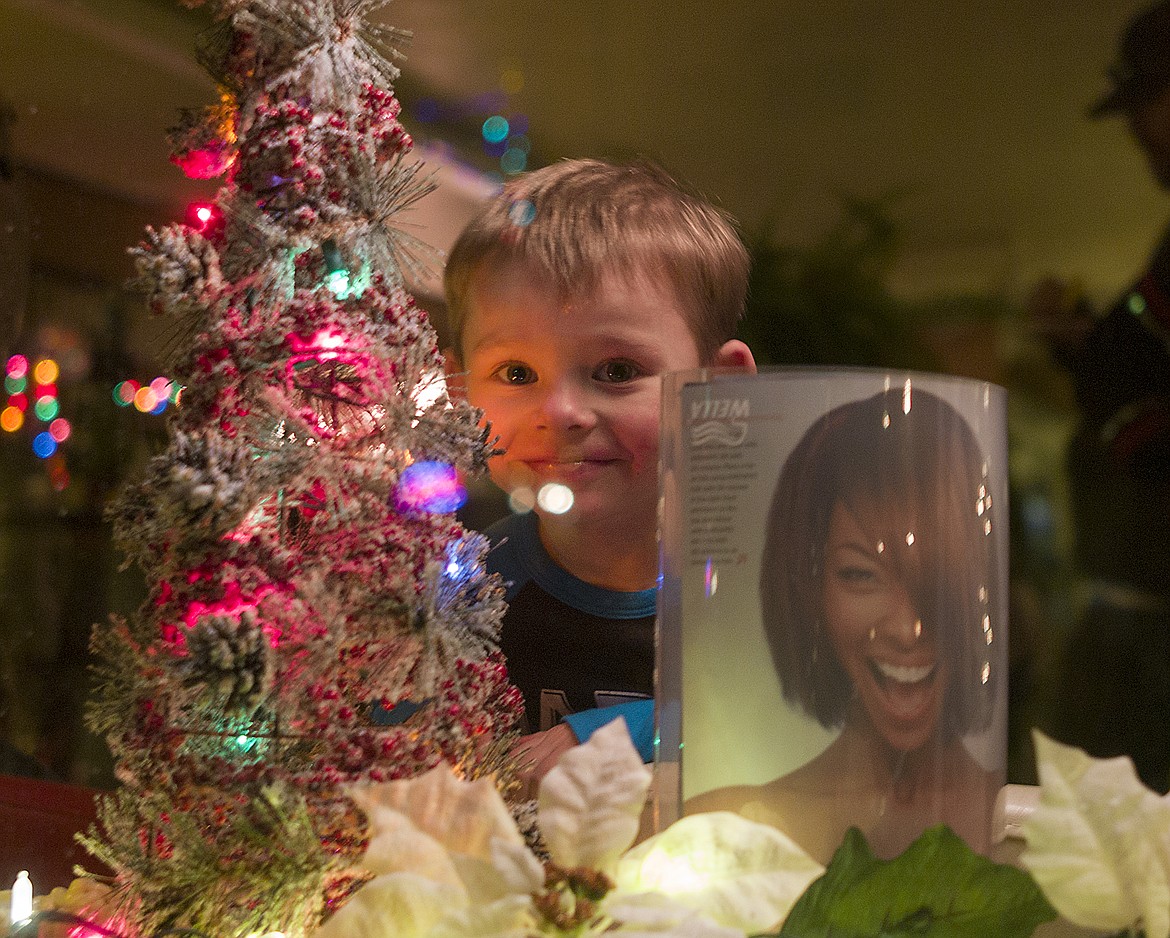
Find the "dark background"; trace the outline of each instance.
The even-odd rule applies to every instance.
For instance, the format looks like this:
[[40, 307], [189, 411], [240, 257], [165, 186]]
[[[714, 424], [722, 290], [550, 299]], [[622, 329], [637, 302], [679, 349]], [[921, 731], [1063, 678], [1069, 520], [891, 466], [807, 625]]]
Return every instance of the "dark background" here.
[[[655, 158], [739, 218], [757, 259], [747, 337], [762, 360], [914, 366], [990, 379], [1009, 387], [1012, 437], [1014, 778], [1032, 780], [1024, 730], [1066, 702], [1052, 700], [1045, 681], [1075, 614], [1062, 450], [1074, 419], [1066, 377], [1052, 365], [1024, 307], [1032, 285], [1049, 272], [1068, 278], [1093, 302], [1103, 303], [1139, 271], [1167, 211], [1121, 121], [1089, 122], [1084, 107], [1103, 92], [1118, 33], [1139, 3], [1074, 0], [1061, 5], [1017, 0], [757, 0], [725, 3], [636, 0], [394, 0], [383, 17], [416, 33], [398, 87], [407, 123], [443, 187], [418, 210], [419, 234], [444, 249], [500, 169], [499, 154], [484, 153], [478, 129], [494, 113], [524, 130], [530, 167], [566, 156]], [[130, 614], [143, 594], [135, 572], [119, 573], [101, 511], [120, 481], [161, 444], [163, 419], [114, 406], [110, 391], [118, 380], [155, 378], [167, 332], [123, 286], [142, 226], [181, 219], [190, 200], [213, 193], [215, 184], [191, 182], [167, 162], [165, 131], [181, 107], [213, 103], [216, 90], [194, 63], [193, 48], [209, 17], [162, 0], [0, 0], [0, 100], [7, 109], [0, 146], [0, 355], [52, 356], [62, 362], [61, 409], [75, 430], [54, 461], [32, 455], [30, 429], [0, 434], [0, 733], [60, 778], [98, 785], [111, 780], [104, 749], [81, 729], [88, 629], [111, 612]], [[424, 305], [443, 316], [434, 278], [417, 286]]]

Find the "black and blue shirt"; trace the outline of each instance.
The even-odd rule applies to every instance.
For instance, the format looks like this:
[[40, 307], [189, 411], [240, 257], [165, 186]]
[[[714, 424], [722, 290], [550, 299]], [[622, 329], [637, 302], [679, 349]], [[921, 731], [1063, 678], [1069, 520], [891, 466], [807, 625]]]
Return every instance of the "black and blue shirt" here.
[[625, 718], [636, 747], [647, 761], [653, 756], [654, 629], [657, 591], [653, 589], [628, 592], [614, 591], [586, 583], [559, 567], [545, 550], [538, 534], [536, 514], [510, 515], [485, 532], [494, 545], [486, 560], [488, 570], [500, 574], [506, 585], [509, 607], [503, 621], [500, 643], [511, 681], [522, 692], [529, 731], [549, 729], [563, 720], [568, 723], [582, 742], [596, 729], [620, 715]]

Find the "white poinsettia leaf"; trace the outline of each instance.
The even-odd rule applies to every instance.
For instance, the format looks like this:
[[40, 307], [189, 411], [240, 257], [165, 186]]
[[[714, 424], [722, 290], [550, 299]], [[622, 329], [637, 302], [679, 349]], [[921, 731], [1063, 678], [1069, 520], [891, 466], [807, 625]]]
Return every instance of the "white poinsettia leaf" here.
[[605, 916], [613, 921], [612, 933], [621, 938], [739, 938], [744, 938], [744, 932], [712, 921], [690, 907], [662, 893], [641, 893], [629, 894], [619, 893], [612, 896], [605, 904]]
[[631, 892], [652, 891], [666, 894], [725, 926], [755, 933], [776, 929], [811, 882], [824, 873], [824, 868], [781, 832], [727, 811], [687, 816], [633, 849], [618, 861], [614, 876], [619, 889]]
[[501, 876], [509, 892], [519, 894], [531, 894], [536, 892], [542, 887], [544, 879], [544, 866], [526, 846], [496, 839], [491, 845], [492, 864]]
[[371, 837], [361, 866], [378, 876], [400, 872], [408, 872], [462, 890], [461, 879], [448, 851], [436, 840], [415, 827], [405, 815], [385, 807], [375, 806], [367, 809]]
[[426, 938], [530, 938], [536, 931], [530, 896], [509, 896], [496, 902], [453, 909], [436, 925]]
[[436, 840], [449, 851], [490, 859], [490, 845], [493, 838], [519, 843], [523, 840], [507, 807], [489, 778], [469, 782], [457, 779], [447, 764], [441, 764], [422, 775], [410, 780], [347, 787], [346, 792], [368, 815], [374, 807], [380, 806], [401, 812], [419, 829]]
[[425, 938], [445, 914], [467, 902], [457, 889], [408, 873], [396, 873], [375, 878], [360, 888], [343, 907], [314, 932], [311, 938]]
[[511, 895], [528, 896], [540, 890], [544, 881], [544, 867], [525, 845], [497, 839], [491, 843], [491, 861], [457, 854], [452, 857], [461, 882], [466, 886], [471, 904], [487, 904]]
[[1094, 759], [1078, 749], [1058, 743], [1038, 732], [1034, 734], [1041, 788], [1040, 801], [1033, 815], [1023, 823], [1027, 846], [1021, 859], [1055, 909], [1069, 921], [1086, 927], [1112, 931], [1141, 926], [1148, 938], [1166, 938], [1170, 932], [1170, 805], [1141, 784], [1129, 758]]
[[587, 742], [568, 751], [542, 781], [538, 799], [538, 814], [540, 830], [553, 859], [563, 867], [586, 867], [609, 872], [618, 857], [634, 842], [651, 777], [631, 743], [624, 719], [618, 718], [595, 732]]

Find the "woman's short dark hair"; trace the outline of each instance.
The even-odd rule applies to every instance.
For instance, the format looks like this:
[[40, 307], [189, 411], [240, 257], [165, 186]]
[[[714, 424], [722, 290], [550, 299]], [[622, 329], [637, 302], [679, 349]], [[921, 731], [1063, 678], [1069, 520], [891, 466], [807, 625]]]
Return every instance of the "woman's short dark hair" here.
[[1001, 669], [992, 639], [1007, 632], [994, 616], [998, 572], [992, 529], [993, 512], [986, 466], [977, 441], [967, 421], [947, 402], [915, 387], [906, 412], [901, 387], [832, 409], [813, 424], [786, 460], [771, 503], [760, 574], [762, 621], [785, 698], [828, 727], [841, 725], [854, 690], [825, 633], [822, 620], [823, 559], [833, 509], [840, 501], [875, 543], [882, 542], [884, 557], [907, 588], [925, 628], [934, 629], [939, 653], [954, 664], [942, 707], [943, 735], [948, 738], [984, 728], [989, 724]]

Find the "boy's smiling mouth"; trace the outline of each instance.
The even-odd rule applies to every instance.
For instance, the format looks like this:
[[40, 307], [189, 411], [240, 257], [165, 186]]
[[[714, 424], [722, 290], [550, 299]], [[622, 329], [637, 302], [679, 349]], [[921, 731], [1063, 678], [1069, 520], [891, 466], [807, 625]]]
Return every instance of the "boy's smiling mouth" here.
[[518, 460], [536, 471], [544, 471], [564, 469], [575, 469], [590, 466], [616, 463], [621, 461], [618, 456], [603, 453], [589, 454], [568, 453], [562, 456], [542, 456]]
[[539, 459], [521, 460], [537, 477], [551, 476], [557, 478], [576, 477], [590, 473], [621, 462], [615, 458], [584, 458], [572, 460], [552, 459]]

